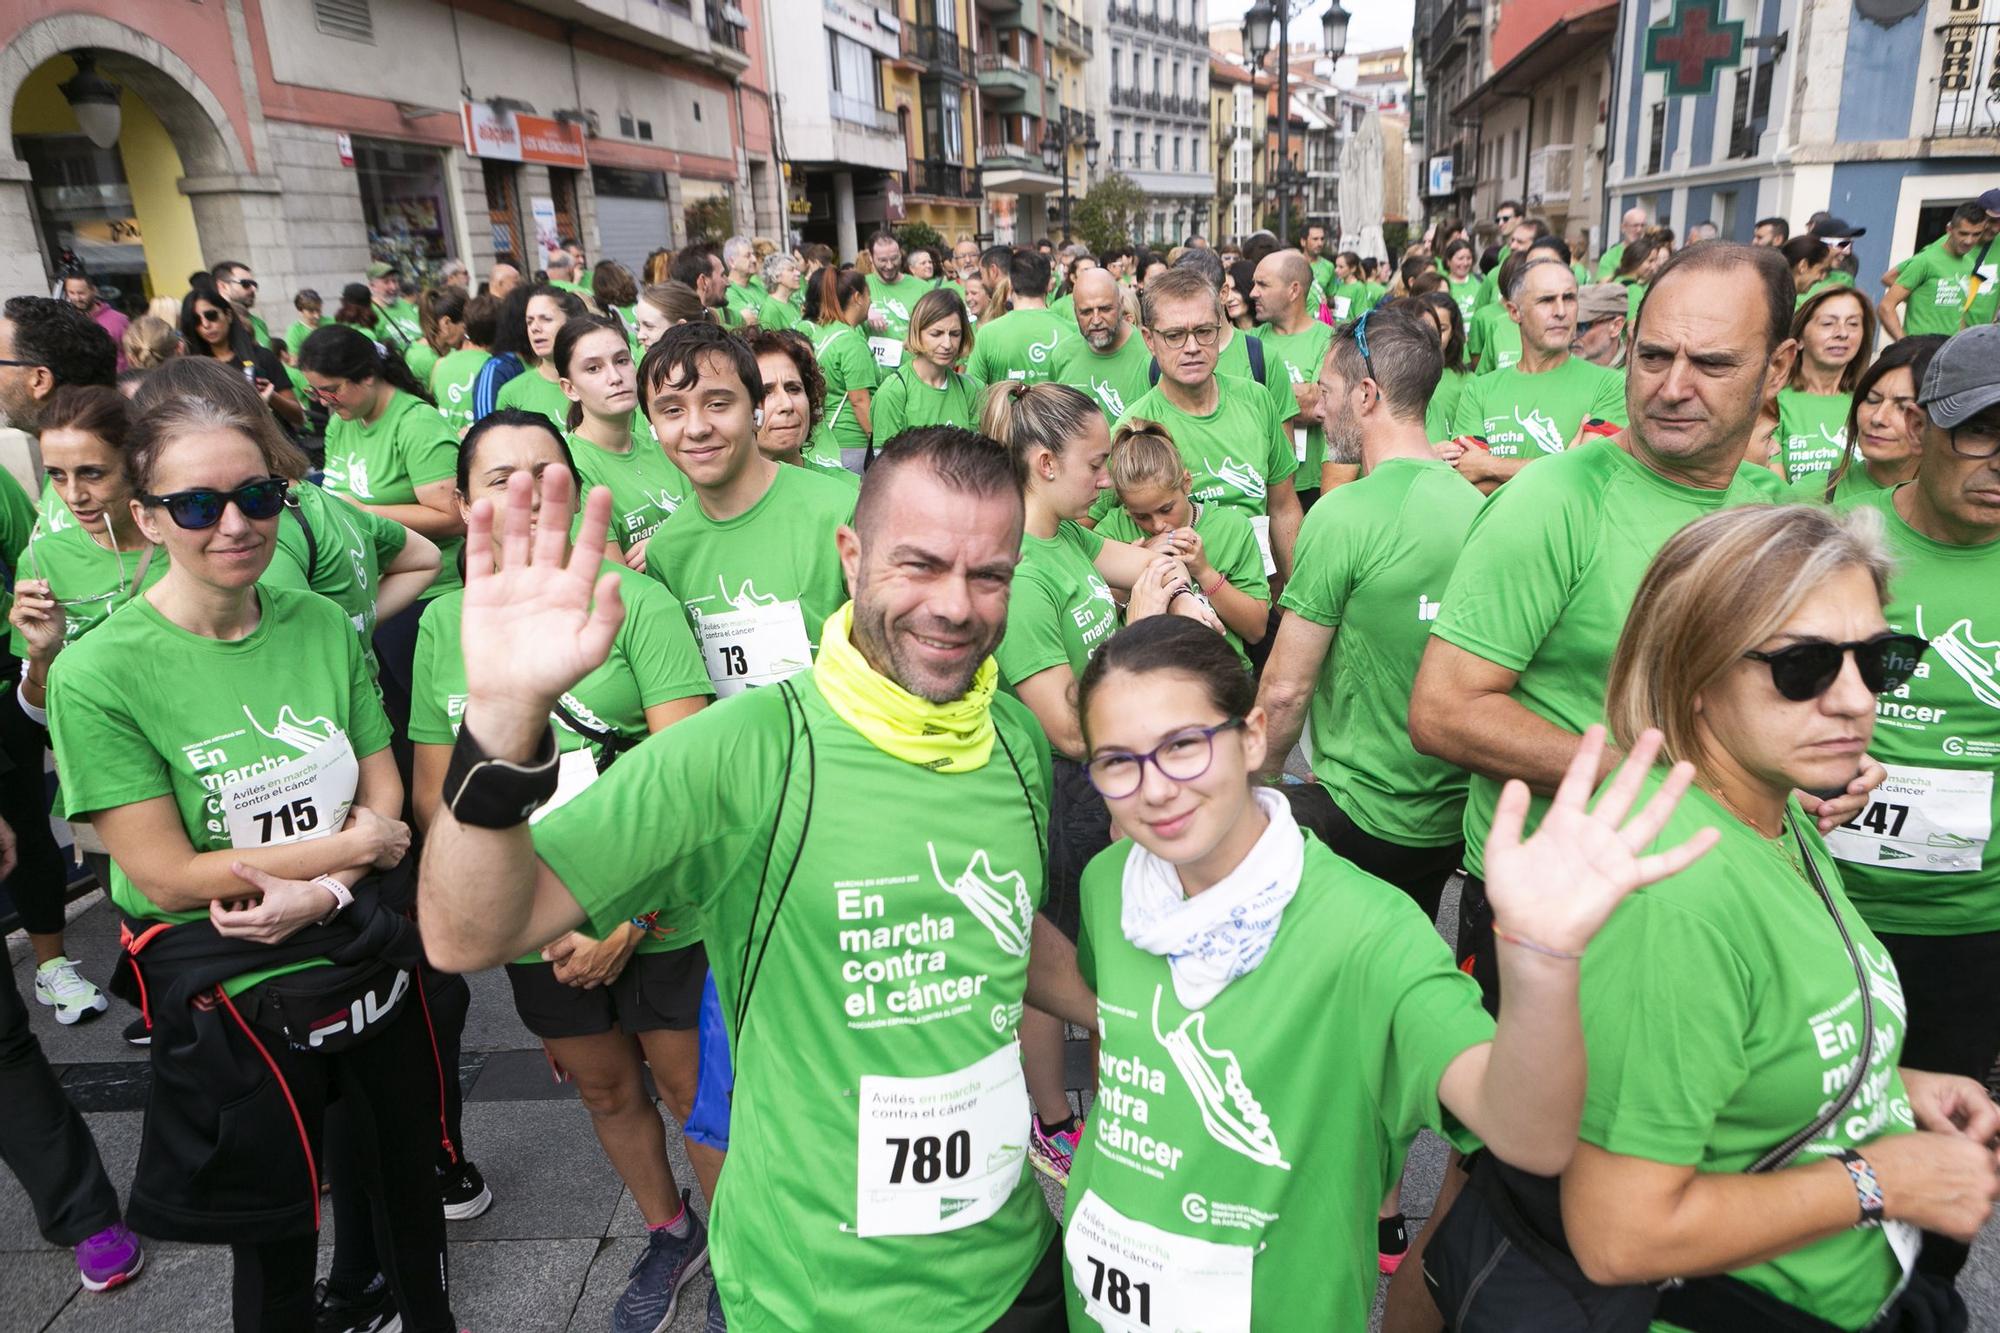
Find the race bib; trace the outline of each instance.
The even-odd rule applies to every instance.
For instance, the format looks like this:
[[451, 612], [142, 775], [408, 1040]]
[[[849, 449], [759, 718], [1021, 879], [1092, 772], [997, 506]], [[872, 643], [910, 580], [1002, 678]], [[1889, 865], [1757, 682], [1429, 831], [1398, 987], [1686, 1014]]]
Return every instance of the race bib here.
[[904, 349], [902, 341], [894, 338], [883, 336], [872, 336], [867, 340], [879, 368], [892, 369], [900, 365]]
[[1301, 463], [1305, 461], [1307, 454], [1308, 428], [1295, 426], [1292, 431], [1295, 455], [1297, 461]]
[[799, 603], [794, 599], [696, 618], [695, 625], [708, 674], [719, 699], [783, 680], [811, 665], [811, 650]]
[[558, 787], [553, 796], [544, 804], [532, 813], [529, 820], [531, 826], [576, 797], [599, 776], [593, 751], [588, 746], [562, 753], [558, 761]]
[[1220, 1244], [1175, 1234], [1125, 1217], [1089, 1189], [1064, 1230], [1064, 1247], [1072, 1284], [1082, 1298], [1084, 1311], [1110, 1333], [1152, 1333], [1157, 1329], [1198, 1329], [1205, 1333], [1248, 1333], [1252, 1326], [1252, 1269], [1255, 1247]]
[[1352, 299], [1348, 295], [1336, 296], [1333, 300], [1334, 317], [1336, 321], [1347, 321]]
[[1272, 551], [1270, 535], [1270, 519], [1268, 515], [1251, 516], [1250, 521], [1261, 552], [1264, 570], [1267, 577], [1275, 573], [1276, 567]]
[[1019, 1043], [1011, 1041], [983, 1059], [954, 1073], [916, 1078], [864, 1075], [859, 1084], [856, 1232], [862, 1237], [933, 1234], [958, 1230], [992, 1217], [1019, 1185], [1024, 1169], [1030, 1105], [1021, 1068]]
[[1885, 765], [1888, 774], [1859, 815], [1827, 836], [1828, 847], [1837, 858], [1852, 863], [1934, 873], [1967, 873], [1981, 870], [1985, 845], [1991, 836], [1993, 772]]
[[241, 849], [285, 844], [339, 833], [348, 815], [358, 782], [358, 763], [345, 733], [336, 733], [311, 751], [249, 777], [226, 783], [219, 795], [232, 847]]

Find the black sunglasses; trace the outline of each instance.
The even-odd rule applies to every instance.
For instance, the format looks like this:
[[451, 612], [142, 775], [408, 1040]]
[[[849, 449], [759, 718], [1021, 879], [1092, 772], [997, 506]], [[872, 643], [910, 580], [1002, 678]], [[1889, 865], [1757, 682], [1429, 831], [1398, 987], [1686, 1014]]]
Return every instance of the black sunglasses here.
[[198, 320], [202, 323], [221, 322], [230, 318], [229, 312], [210, 308], [197, 311]]
[[220, 521], [227, 506], [233, 502], [246, 519], [268, 520], [278, 515], [286, 502], [290, 483], [283, 477], [271, 476], [228, 491], [194, 489], [165, 495], [139, 494], [140, 502], [149, 507], [164, 507], [174, 523], [184, 530], [202, 530], [213, 527]]
[[1923, 637], [1907, 634], [1885, 634], [1868, 640], [1840, 643], [1821, 641], [1803, 642], [1770, 652], [1751, 650], [1743, 656], [1769, 665], [1774, 686], [1781, 696], [1796, 703], [1823, 696], [1839, 676], [1845, 656], [1851, 652], [1864, 685], [1877, 696], [1898, 689], [1912, 677], [1929, 643]]

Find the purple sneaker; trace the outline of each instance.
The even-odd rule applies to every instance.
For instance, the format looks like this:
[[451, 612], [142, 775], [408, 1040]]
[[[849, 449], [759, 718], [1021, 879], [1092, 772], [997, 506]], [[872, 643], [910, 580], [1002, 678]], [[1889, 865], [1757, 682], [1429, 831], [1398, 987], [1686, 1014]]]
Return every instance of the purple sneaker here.
[[92, 1292], [101, 1292], [122, 1285], [138, 1275], [143, 1267], [145, 1255], [136, 1236], [124, 1223], [120, 1222], [76, 1244], [75, 1253], [83, 1286]]

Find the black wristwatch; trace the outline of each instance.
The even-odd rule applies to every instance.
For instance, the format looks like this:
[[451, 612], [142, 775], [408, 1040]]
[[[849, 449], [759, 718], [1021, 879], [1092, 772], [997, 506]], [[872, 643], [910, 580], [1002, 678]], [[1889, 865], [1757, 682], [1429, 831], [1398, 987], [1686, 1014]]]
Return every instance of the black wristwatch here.
[[494, 758], [483, 750], [469, 727], [461, 726], [451, 755], [443, 786], [444, 804], [458, 822], [473, 827], [507, 830], [524, 822], [556, 793], [558, 782], [558, 750], [553, 728], [546, 725], [534, 756], [525, 764]]

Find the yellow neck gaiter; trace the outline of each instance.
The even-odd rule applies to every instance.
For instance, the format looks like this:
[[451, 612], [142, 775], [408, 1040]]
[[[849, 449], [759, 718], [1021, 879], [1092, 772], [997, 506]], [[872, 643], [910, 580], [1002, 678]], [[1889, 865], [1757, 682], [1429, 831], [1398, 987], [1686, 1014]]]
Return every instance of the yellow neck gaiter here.
[[990, 705], [997, 687], [997, 666], [990, 657], [981, 665], [967, 694], [946, 704], [936, 704], [914, 695], [875, 670], [851, 641], [853, 606], [851, 600], [825, 621], [814, 673], [815, 683], [833, 711], [880, 750], [904, 762], [947, 773], [976, 771], [988, 762], [995, 737]]

